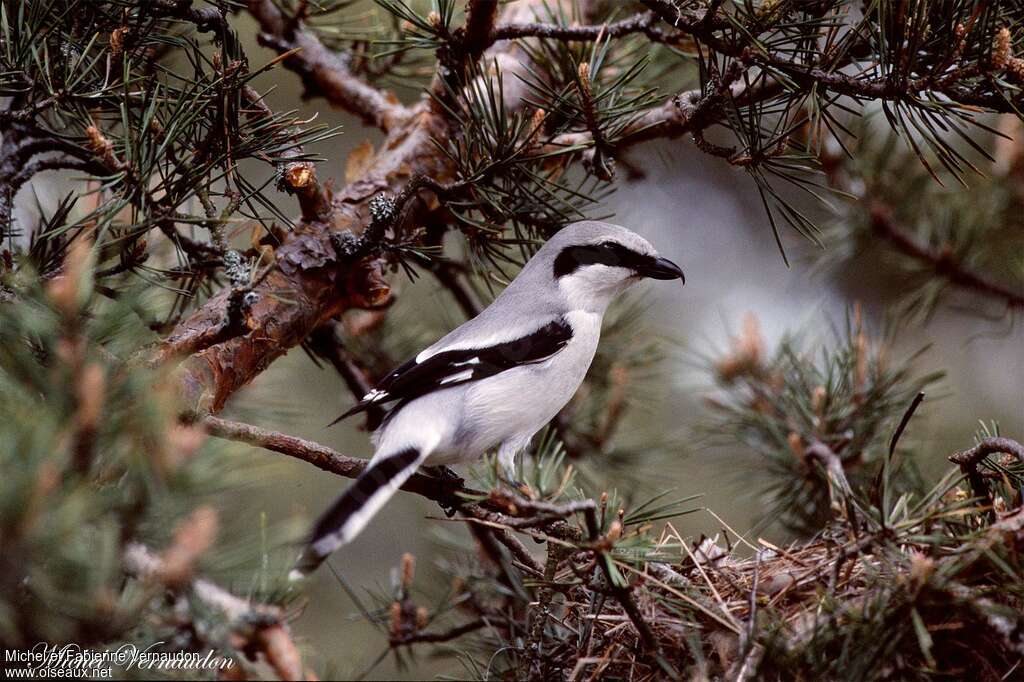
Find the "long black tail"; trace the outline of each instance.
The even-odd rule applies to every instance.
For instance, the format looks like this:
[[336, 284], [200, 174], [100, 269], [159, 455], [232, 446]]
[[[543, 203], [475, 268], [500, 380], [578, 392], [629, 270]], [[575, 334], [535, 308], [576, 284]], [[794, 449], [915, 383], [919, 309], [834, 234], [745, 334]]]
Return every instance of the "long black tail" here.
[[301, 579], [316, 569], [329, 555], [355, 538], [371, 519], [403, 483], [416, 471], [425, 455], [418, 448], [408, 448], [386, 456], [376, 458], [348, 490], [343, 493], [320, 518], [312, 530], [306, 546], [289, 577], [293, 580]]

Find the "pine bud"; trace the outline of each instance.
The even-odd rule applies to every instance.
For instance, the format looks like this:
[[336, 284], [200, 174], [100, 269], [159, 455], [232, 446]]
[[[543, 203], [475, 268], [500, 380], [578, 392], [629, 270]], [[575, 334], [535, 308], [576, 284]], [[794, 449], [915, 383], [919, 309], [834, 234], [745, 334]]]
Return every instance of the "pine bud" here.
[[109, 45], [111, 56], [117, 57], [124, 51], [125, 38], [128, 32], [128, 27], [119, 27], [112, 32], [110, 36]]
[[119, 165], [114, 154], [114, 145], [103, 134], [97, 126], [91, 125], [86, 128], [86, 133], [90, 147], [96, 155], [100, 157], [109, 167], [118, 167]]
[[590, 72], [589, 64], [583, 61], [578, 68], [578, 73], [580, 81], [581, 91], [581, 95], [588, 100], [592, 99]]
[[1017, 84], [1024, 84], [1024, 59], [1013, 57], [1010, 58], [1006, 67], [1006, 75]]
[[858, 395], [861, 394], [866, 386], [868, 370], [868, 343], [866, 335], [862, 332], [858, 332], [854, 340], [855, 356], [854, 387]]
[[82, 302], [88, 297], [88, 291], [83, 291], [83, 287], [89, 287], [89, 282], [83, 281], [88, 270], [92, 244], [90, 240], [81, 236], [72, 241], [65, 258], [64, 271], [62, 275], [51, 280], [47, 287], [47, 294], [56, 307], [68, 318], [76, 316]]
[[401, 584], [404, 590], [408, 590], [411, 586], [414, 578], [415, 570], [415, 557], [410, 553], [405, 553], [402, 557], [401, 564], [402, 568], [401, 579]]
[[749, 312], [744, 315], [742, 331], [738, 338], [733, 339], [733, 347], [730, 353], [716, 364], [716, 371], [722, 381], [729, 383], [741, 376], [748, 374], [755, 374], [759, 371], [764, 349], [764, 343], [760, 331], [759, 321], [756, 316]]
[[823, 386], [817, 386], [813, 391], [811, 400], [813, 412], [818, 416], [822, 416], [823, 411], [827, 394], [827, 389]]
[[82, 369], [77, 386], [78, 411], [76, 415], [78, 428], [84, 431], [94, 432], [98, 425], [104, 402], [105, 386], [105, 377], [103, 367], [96, 363], [89, 363]]
[[797, 459], [802, 459], [804, 456], [804, 448], [802, 442], [801, 436], [795, 432], [789, 432], [787, 439], [787, 443], [791, 451]]
[[992, 64], [995, 69], [1000, 70], [1006, 68], [1012, 56], [1012, 40], [1010, 32], [1007, 27], [1001, 27], [997, 33], [993, 45], [991, 59]]
[[420, 606], [416, 608], [415, 617], [415, 625], [417, 630], [421, 630], [427, 627], [429, 623], [429, 613], [426, 607]]
[[219, 526], [217, 513], [212, 507], [204, 506], [196, 509], [191, 515], [176, 526], [171, 544], [161, 555], [161, 566], [158, 578], [167, 585], [183, 584], [191, 578], [196, 561], [215, 541]]
[[935, 568], [935, 561], [929, 557], [919, 552], [912, 552], [910, 558], [910, 569], [909, 573], [910, 579], [913, 585], [920, 587], [927, 583]]
[[396, 637], [400, 636], [403, 628], [403, 610], [400, 601], [394, 601], [390, 606], [389, 612], [390, 620], [389, 631], [392, 636]]
[[201, 428], [189, 425], [173, 424], [166, 430], [163, 448], [158, 449], [158, 460], [164, 473], [170, 473], [178, 469], [182, 463], [190, 459], [199, 449], [207, 439], [207, 433]]
[[621, 537], [622, 531], [622, 523], [618, 520], [612, 522], [608, 532], [607, 531], [606, 537], [609, 542], [615, 542]]

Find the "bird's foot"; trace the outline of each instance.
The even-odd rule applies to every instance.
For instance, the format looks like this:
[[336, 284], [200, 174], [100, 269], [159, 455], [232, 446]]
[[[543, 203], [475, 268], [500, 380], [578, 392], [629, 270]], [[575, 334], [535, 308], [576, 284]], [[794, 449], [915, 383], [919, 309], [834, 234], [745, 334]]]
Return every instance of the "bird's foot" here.
[[451, 469], [442, 465], [431, 466], [423, 467], [424, 472], [448, 486], [453, 487], [460, 487], [465, 483], [464, 479]]
[[503, 476], [500, 480], [500, 483], [505, 486], [513, 492], [518, 494], [530, 500], [536, 499], [534, 492], [530, 486], [526, 483], [512, 478], [507, 478]]

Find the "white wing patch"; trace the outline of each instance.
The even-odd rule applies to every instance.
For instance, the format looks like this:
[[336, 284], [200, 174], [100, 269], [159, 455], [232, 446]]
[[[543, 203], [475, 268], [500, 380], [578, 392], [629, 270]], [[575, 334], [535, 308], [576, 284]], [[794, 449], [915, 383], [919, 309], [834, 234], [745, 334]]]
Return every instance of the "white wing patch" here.
[[[445, 378], [439, 382], [442, 385], [462, 381], [471, 378], [473, 375], [473, 370], [469, 369], [457, 373]], [[463, 365], [467, 363], [459, 363]]]

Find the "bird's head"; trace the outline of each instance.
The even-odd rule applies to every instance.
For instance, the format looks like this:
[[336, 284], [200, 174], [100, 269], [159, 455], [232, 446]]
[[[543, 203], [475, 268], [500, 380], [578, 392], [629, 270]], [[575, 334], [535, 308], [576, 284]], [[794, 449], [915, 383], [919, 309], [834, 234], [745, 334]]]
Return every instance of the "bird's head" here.
[[673, 262], [660, 256], [649, 242], [637, 234], [623, 227], [596, 221], [582, 221], [567, 226], [553, 236], [542, 248], [535, 257], [538, 266], [549, 268], [548, 276], [553, 277], [557, 286], [573, 307], [602, 313], [612, 299], [633, 284], [645, 278], [685, 281], [682, 270]]

